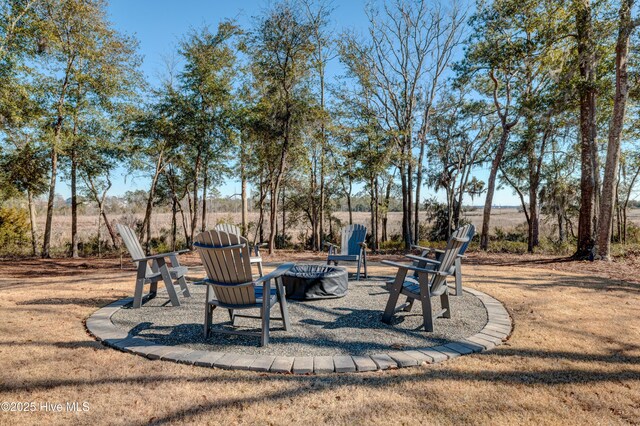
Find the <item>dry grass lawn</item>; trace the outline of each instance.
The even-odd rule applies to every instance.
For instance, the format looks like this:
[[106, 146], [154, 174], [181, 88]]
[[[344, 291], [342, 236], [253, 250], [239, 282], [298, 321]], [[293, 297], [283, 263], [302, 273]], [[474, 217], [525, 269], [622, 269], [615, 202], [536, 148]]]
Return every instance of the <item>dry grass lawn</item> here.
[[[131, 294], [133, 287], [133, 270], [120, 271], [116, 261], [0, 261], [0, 402], [36, 402], [37, 412], [0, 412], [0, 424], [136, 424], [159, 423], [264, 424], [560, 424], [639, 424], [640, 416], [640, 285], [614, 277], [601, 278], [593, 273], [582, 275], [561, 266], [553, 270], [536, 265], [523, 267], [512, 262], [502, 267], [495, 257], [491, 263], [480, 259], [465, 269], [467, 285], [481, 290], [504, 302], [514, 319], [515, 329], [508, 343], [488, 353], [466, 356], [437, 365], [373, 373], [318, 376], [278, 375], [208, 369], [147, 359], [106, 348], [87, 335], [82, 320], [108, 302]], [[40, 404], [75, 402], [89, 402], [89, 411], [77, 413], [40, 411]], [[378, 266], [373, 273], [386, 272]]]

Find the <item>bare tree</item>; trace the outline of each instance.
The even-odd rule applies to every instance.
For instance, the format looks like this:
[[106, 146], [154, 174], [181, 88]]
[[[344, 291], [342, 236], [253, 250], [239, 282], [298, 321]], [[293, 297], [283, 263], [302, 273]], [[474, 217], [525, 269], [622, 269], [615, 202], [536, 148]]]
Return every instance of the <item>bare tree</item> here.
[[610, 247], [613, 217], [613, 211], [617, 190], [616, 191], [620, 160], [621, 138], [629, 89], [627, 65], [628, 61], [629, 43], [633, 30], [640, 24], [639, 20], [632, 19], [631, 13], [635, 0], [622, 0], [619, 12], [619, 25], [616, 49], [615, 69], [616, 73], [616, 87], [612, 117], [609, 129], [608, 143], [603, 185], [599, 211], [600, 215], [598, 223], [597, 256], [601, 259], [610, 260]]

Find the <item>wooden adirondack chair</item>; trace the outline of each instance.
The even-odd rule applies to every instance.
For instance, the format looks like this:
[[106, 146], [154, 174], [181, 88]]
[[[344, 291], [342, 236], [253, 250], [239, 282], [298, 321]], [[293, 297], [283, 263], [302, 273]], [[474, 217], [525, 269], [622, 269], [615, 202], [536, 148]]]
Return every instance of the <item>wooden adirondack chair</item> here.
[[[155, 297], [157, 290], [157, 282], [163, 280], [173, 306], [180, 306], [180, 304], [174, 285], [179, 284], [184, 297], [190, 297], [190, 295], [185, 278], [188, 270], [186, 266], [181, 266], [178, 259], [178, 255], [189, 250], [146, 256], [142, 247], [133, 230], [126, 226], [121, 224], [117, 224], [117, 229], [127, 248], [132, 258], [132, 261], [137, 264], [137, 273], [133, 304], [133, 308], [140, 308], [142, 303], [144, 285], [149, 283], [151, 285], [150, 290], [150, 296]], [[166, 263], [169, 258], [169, 264]]]
[[[250, 256], [250, 264], [256, 264], [259, 272], [259, 276], [263, 276], [262, 259], [260, 253], [260, 247], [265, 244], [257, 244], [249, 250], [253, 252], [253, 256]], [[242, 236], [240, 228], [238, 226], [231, 224], [221, 223], [216, 225], [215, 230], [225, 232], [236, 235]]]
[[324, 243], [328, 248], [327, 266], [332, 262], [337, 266], [340, 261], [357, 262], [357, 267], [356, 280], [360, 280], [360, 274], [361, 266], [364, 266], [364, 277], [367, 278], [366, 242], [365, 244], [367, 229], [365, 226], [358, 224], [353, 224], [343, 228], [342, 232], [341, 245], [339, 246], [329, 243]]
[[[462, 246], [468, 239], [465, 235], [466, 230], [460, 228], [450, 239], [440, 262], [430, 259], [410, 255], [409, 258], [423, 262], [435, 264], [437, 268], [431, 269], [422, 268], [411, 264], [403, 264], [385, 260], [381, 263], [397, 267], [398, 271], [390, 289], [390, 295], [383, 316], [382, 321], [389, 324], [394, 314], [400, 310], [410, 311], [415, 299], [419, 299], [422, 305], [423, 313], [423, 323], [425, 330], [429, 332], [433, 332], [433, 319], [442, 316], [447, 319], [451, 317], [446, 278], [453, 275], [454, 262]], [[434, 315], [431, 305], [431, 297], [440, 296], [442, 310]], [[407, 301], [401, 307], [396, 307], [400, 294], [407, 295]], [[410, 271], [417, 272], [417, 279], [406, 275]]]
[[[289, 330], [290, 326], [284, 288], [280, 277], [292, 267], [293, 263], [283, 264], [272, 272], [254, 280], [252, 276], [248, 243], [246, 239], [236, 234], [223, 231], [213, 230], [203, 232], [196, 237], [194, 245], [197, 249], [207, 273], [204, 330], [205, 337], [208, 337], [211, 330], [212, 314], [216, 307], [227, 309], [233, 325], [237, 317], [258, 318], [262, 319], [262, 329], [260, 333], [232, 330], [217, 329], [216, 331], [224, 333], [252, 335], [261, 337], [260, 346], [266, 346], [269, 341], [269, 333], [270, 319], [283, 321], [285, 330]], [[256, 309], [260, 309], [260, 316], [235, 314], [235, 310]], [[270, 318], [270, 310], [276, 303], [280, 304], [281, 318]]]
[[[462, 281], [461, 260], [465, 257], [464, 254], [466, 251], [470, 242], [475, 234], [475, 229], [474, 225], [470, 224], [466, 226], [467, 230], [466, 236], [470, 239], [461, 247], [459, 255], [456, 258], [454, 264], [455, 267], [454, 271], [455, 285], [456, 291], [455, 296], [462, 296]], [[435, 261], [441, 261], [445, 250], [424, 247], [416, 245], [412, 245], [411, 248], [416, 249], [421, 251], [420, 257], [427, 257], [431, 254], [435, 254]], [[429, 265], [424, 262], [420, 265], [417, 261], [414, 265], [421, 267], [425, 267], [428, 269], [433, 269], [434, 265]]]

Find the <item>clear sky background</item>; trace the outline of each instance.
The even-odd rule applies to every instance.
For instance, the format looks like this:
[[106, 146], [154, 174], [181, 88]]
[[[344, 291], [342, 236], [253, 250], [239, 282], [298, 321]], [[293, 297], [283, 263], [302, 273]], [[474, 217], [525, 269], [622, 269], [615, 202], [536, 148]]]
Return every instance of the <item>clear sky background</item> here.
[[[255, 18], [272, 3], [267, 0], [200, 0], [111, 0], [108, 9], [110, 19], [117, 30], [136, 37], [139, 41], [139, 51], [143, 58], [142, 70], [151, 85], [156, 85], [165, 71], [165, 59], [176, 56], [178, 42], [193, 28], [198, 28], [208, 24], [214, 31], [218, 23], [226, 19], [235, 19], [242, 27], [249, 28], [255, 22]], [[367, 20], [365, 13], [366, 0], [333, 0], [333, 32], [337, 34], [345, 29], [352, 29], [359, 32], [366, 32]], [[114, 170], [112, 195], [120, 195], [129, 190], [148, 189], [149, 180], [142, 176], [126, 176], [126, 170]], [[518, 201], [511, 189], [497, 190], [493, 201], [495, 205], [519, 205]], [[218, 188], [224, 197], [241, 192], [239, 182], [230, 180]], [[328, 65], [327, 74], [329, 80], [343, 72], [337, 59]], [[67, 182], [60, 182], [59, 191], [65, 198], [71, 195]], [[489, 171], [478, 169], [474, 174], [481, 180], [487, 181]], [[434, 196], [433, 190], [424, 188], [425, 198]], [[478, 205], [484, 202], [483, 196], [474, 199], [474, 204]], [[442, 198], [443, 194], [438, 194], [438, 198]], [[471, 203], [470, 198], [464, 202]]]

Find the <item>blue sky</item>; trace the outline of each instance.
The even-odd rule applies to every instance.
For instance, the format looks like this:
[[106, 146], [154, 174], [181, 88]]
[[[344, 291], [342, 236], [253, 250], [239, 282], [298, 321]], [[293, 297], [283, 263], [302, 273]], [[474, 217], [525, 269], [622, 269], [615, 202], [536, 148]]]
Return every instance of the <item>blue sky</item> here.
[[[185, 0], [180, 1], [158, 0], [111, 0], [108, 8], [109, 18], [118, 31], [135, 36], [139, 41], [139, 50], [143, 57], [142, 69], [149, 82], [153, 85], [157, 83], [165, 68], [165, 60], [175, 55], [177, 43], [191, 29], [207, 25], [214, 29], [219, 22], [229, 18], [234, 19], [243, 27], [249, 27], [263, 10], [267, 9], [272, 2], [265, 0], [241, 0], [231, 1], [215, 0], [207, 1]], [[367, 26], [365, 11], [366, 0], [334, 0], [333, 25], [334, 32], [338, 33], [344, 29], [351, 29], [364, 32]], [[148, 188], [148, 179], [141, 176], [124, 176], [125, 170], [117, 170], [114, 174], [113, 195], [120, 195], [128, 190]], [[494, 205], [512, 205], [519, 204], [511, 189], [496, 191]], [[239, 192], [239, 182], [229, 181], [218, 189], [226, 196]], [[340, 63], [336, 60], [328, 65], [327, 74], [329, 79], [342, 73]], [[62, 181], [58, 188], [63, 196], [68, 197], [70, 193], [67, 183]], [[486, 182], [488, 175], [487, 170], [478, 170], [476, 176]], [[424, 188], [425, 198], [433, 196], [433, 191]], [[474, 204], [483, 204], [483, 198], [476, 198]]]

